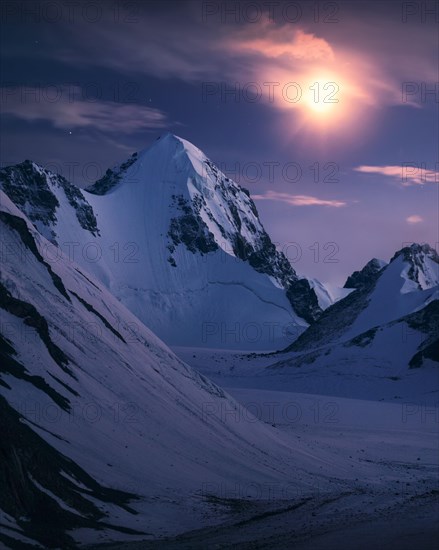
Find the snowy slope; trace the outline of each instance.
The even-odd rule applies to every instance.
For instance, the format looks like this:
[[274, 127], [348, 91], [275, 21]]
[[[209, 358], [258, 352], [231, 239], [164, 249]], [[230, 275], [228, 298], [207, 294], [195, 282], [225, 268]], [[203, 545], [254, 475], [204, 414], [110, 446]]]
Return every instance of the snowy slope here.
[[[420, 309], [435, 297], [438, 298], [439, 272], [439, 260], [434, 250], [425, 252], [416, 250], [417, 245], [413, 245], [410, 249], [411, 257], [405, 256], [404, 252], [395, 255], [391, 262], [382, 272], [369, 296], [367, 307], [362, 311], [345, 336], [354, 336], [372, 327], [388, 323]], [[412, 272], [416, 267], [418, 261], [422, 261], [424, 269], [417, 270], [412, 276]], [[418, 283], [418, 277], [423, 283]]]
[[[149, 148], [133, 156], [121, 165], [107, 172], [103, 178], [81, 194], [84, 206], [94, 215], [95, 227], [82, 226], [65, 195], [65, 187], [53, 184], [54, 175], [47, 176], [47, 185], [58, 204], [52, 217], [47, 216], [39, 227], [43, 233], [57, 243], [63, 252], [96, 276], [114, 295], [159, 336], [172, 345], [192, 345], [238, 349], [276, 349], [291, 342], [291, 334], [298, 334], [319, 316], [322, 310], [316, 293], [307, 279], [299, 278], [283, 254], [277, 251], [260, 222], [256, 208], [248, 193], [227, 177], [197, 148], [183, 139], [167, 134]], [[0, 179], [3, 188], [16, 204], [34, 220], [36, 206], [19, 200], [12, 190], [29, 186], [11, 167]]]
[[320, 308], [323, 310], [327, 309], [331, 305], [345, 297], [352, 292], [352, 288], [342, 288], [332, 285], [326, 283], [324, 284], [318, 280], [314, 278], [308, 278], [309, 284], [316, 294]]
[[389, 264], [376, 271], [373, 275], [362, 279], [357, 288], [347, 296], [324, 311], [320, 319], [305, 331], [289, 349], [296, 351], [314, 349], [332, 342], [347, 341], [373, 328], [390, 323], [419, 310], [438, 297], [439, 273], [439, 258], [435, 250], [426, 245], [413, 244], [396, 253]]
[[311, 326], [285, 351], [292, 354], [273, 362], [276, 370], [294, 367], [302, 367], [316, 373], [323, 369], [332, 377], [332, 383], [341, 384], [341, 377], [348, 386], [352, 379], [368, 380], [398, 380], [409, 375], [409, 369], [423, 367], [437, 369], [439, 343], [437, 329], [439, 321], [439, 258], [435, 250], [426, 245], [414, 244], [397, 252], [388, 265], [369, 261], [364, 270], [354, 273], [348, 280], [355, 289], [346, 297], [326, 309], [319, 320]]
[[[283, 355], [273, 362], [266, 371], [267, 375], [280, 378], [283, 388], [290, 386], [328, 394], [371, 399], [403, 399], [411, 401], [415, 399], [423, 402], [437, 403], [438, 387], [439, 341], [437, 329], [439, 325], [439, 296], [436, 292], [436, 298], [419, 310], [395, 321], [372, 328], [350, 339], [324, 345], [314, 350], [300, 351]], [[266, 378], [264, 387], [270, 387], [270, 381]]]
[[[1, 267], [0, 285], [1, 343], [0, 397], [2, 441], [6, 458], [0, 471], [0, 522], [2, 526], [1, 542], [8, 544], [17, 539], [39, 541], [43, 547], [73, 547], [75, 541], [126, 538], [153, 533], [179, 532], [213, 520], [208, 518], [208, 494], [215, 494], [224, 483], [246, 487], [252, 483], [297, 483], [305, 492], [321, 466], [317, 457], [300, 449], [300, 444], [271, 427], [259, 422], [219, 388], [182, 362], [91, 275], [64, 256], [50, 262], [43, 254], [48, 244], [5, 195], [0, 193]], [[330, 482], [320, 475], [323, 487]]]
[[80, 189], [70, 183], [62, 176], [55, 174], [33, 162], [26, 160], [20, 164], [0, 169], [0, 187], [12, 201], [29, 219], [43, 236], [54, 244], [66, 248], [68, 243], [74, 243], [79, 236], [82, 240], [89, 240], [99, 235], [96, 219], [92, 209], [85, 199]]

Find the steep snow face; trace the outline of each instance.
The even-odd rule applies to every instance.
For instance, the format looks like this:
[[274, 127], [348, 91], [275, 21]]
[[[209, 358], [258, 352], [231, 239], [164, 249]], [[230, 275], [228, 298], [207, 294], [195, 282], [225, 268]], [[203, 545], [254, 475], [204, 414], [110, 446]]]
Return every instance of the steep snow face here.
[[332, 343], [349, 341], [370, 330], [392, 323], [420, 310], [438, 298], [438, 278], [439, 259], [435, 251], [426, 245], [415, 244], [396, 253], [388, 265], [382, 267], [373, 260], [364, 269], [349, 278], [359, 286], [346, 297], [324, 311], [320, 319], [312, 326], [308, 328], [289, 349], [296, 351], [302, 351], [320, 347]]
[[[304, 377], [309, 370], [311, 377], [317, 373], [323, 378], [328, 377], [327, 387], [344, 386], [344, 392], [358, 381], [368, 387], [380, 390], [382, 384], [399, 383], [398, 392], [404, 387], [406, 392], [414, 383], [419, 394], [431, 399], [431, 389], [437, 382], [437, 368], [439, 361], [438, 323], [439, 319], [439, 258], [435, 251], [427, 245], [414, 244], [397, 252], [387, 266], [373, 259], [360, 271], [348, 278], [347, 284], [357, 287], [348, 296], [326, 309], [319, 320], [305, 331], [286, 351], [292, 351], [292, 355], [275, 363], [268, 371], [274, 374], [288, 374], [300, 368]], [[413, 370], [421, 367], [426, 371], [424, 376], [413, 376]]]
[[[282, 287], [298, 278], [283, 255], [276, 251], [259, 220], [255, 206], [248, 193], [218, 170], [214, 164], [197, 148], [188, 142], [171, 134], [158, 139], [152, 147], [132, 156], [130, 160], [108, 171], [106, 175], [86, 191], [98, 195], [125, 196], [125, 187], [138, 194], [147, 194], [148, 204], [143, 205], [144, 218], [151, 216], [151, 210], [161, 207], [154, 222], [161, 222], [159, 228], [169, 251], [169, 262], [178, 266], [174, 253], [177, 246], [182, 243], [192, 252], [202, 254], [220, 249], [230, 256], [246, 260], [256, 268], [272, 277], [277, 286]], [[264, 258], [264, 254], [273, 256]]]
[[291, 265], [283, 254], [277, 251], [260, 222], [256, 208], [248, 192], [223, 174], [199, 149], [187, 141], [171, 134], [166, 134], [151, 147], [111, 170], [99, 181], [87, 190], [97, 195], [118, 193], [121, 187], [138, 182], [147, 195], [150, 206], [143, 211], [146, 216], [154, 205], [158, 186], [162, 195], [160, 242], [169, 252], [168, 261], [173, 267], [177, 267], [176, 248], [181, 245], [194, 254], [205, 254], [222, 250], [225, 259], [235, 258], [247, 263], [258, 272], [268, 276], [274, 285], [287, 291], [287, 296], [296, 314], [307, 322], [315, 321], [321, 311], [315, 294], [306, 280], [302, 280], [296, 292], [295, 285], [299, 279]]
[[[327, 343], [319, 340], [317, 349], [302, 349], [278, 360], [266, 370], [266, 374], [284, 377], [284, 387], [288, 384], [286, 375], [291, 375], [290, 384], [295, 388], [296, 378], [309, 376], [309, 387], [323, 387], [325, 392], [349, 396], [362, 395], [374, 399], [380, 396], [400, 399], [404, 398], [410, 401], [415, 397], [422, 402], [438, 402], [434, 392], [437, 387], [439, 359], [439, 340], [437, 328], [439, 321], [439, 294], [437, 290], [432, 299], [420, 309], [394, 321], [370, 328], [352, 338], [341, 339]], [[267, 387], [271, 383], [267, 379]]]
[[0, 187], [23, 213], [33, 222], [40, 233], [53, 243], [57, 245], [60, 235], [64, 241], [80, 233], [85, 238], [96, 237], [99, 233], [95, 216], [91, 207], [85, 199], [80, 189], [70, 183], [63, 177], [55, 174], [28, 160], [27, 160], [20, 164], [0, 169]]
[[354, 290], [351, 288], [342, 288], [327, 284], [322, 283], [316, 279], [308, 279], [310, 285], [316, 294], [320, 308], [323, 310], [327, 309], [331, 305], [345, 297]]
[[369, 328], [393, 321], [399, 318], [414, 312], [424, 306], [431, 298], [437, 290], [439, 282], [438, 272], [439, 266], [439, 259], [433, 250], [427, 251], [418, 245], [413, 245], [409, 249], [404, 249], [395, 255], [387, 267], [381, 271], [373, 290], [369, 295], [368, 305], [360, 314], [347, 333], [350, 337]]
[[401, 258], [405, 265], [401, 273], [404, 283], [401, 289], [402, 294], [418, 290], [424, 290], [439, 284], [439, 257], [436, 251], [427, 244], [421, 245], [415, 243], [408, 247], [406, 247], [396, 253], [392, 261]]
[[[95, 221], [95, 230], [86, 229], [79, 223], [77, 212], [64, 197], [64, 188], [54, 183], [57, 176], [43, 174], [55, 205], [40, 227], [44, 235], [56, 242], [63, 252], [101, 280], [114, 295], [148, 326], [169, 344], [256, 350], [278, 349], [288, 344], [321, 314], [322, 309], [316, 294], [307, 279], [299, 278], [284, 255], [278, 252], [260, 222], [256, 208], [248, 193], [220, 172], [202, 152], [187, 141], [169, 134], [155, 142], [152, 147], [130, 157], [126, 162], [107, 172], [105, 176], [83, 193], [84, 203]], [[3, 187], [20, 208], [38, 222], [37, 201], [20, 202], [12, 192], [10, 170], [4, 179]], [[29, 179], [14, 187], [24, 187], [28, 196]], [[38, 172], [39, 168], [32, 164], [32, 170]]]
[[[118, 183], [103, 195], [84, 194], [96, 213], [102, 236], [99, 246], [108, 253], [90, 268], [104, 280], [112, 292], [166, 342], [176, 345], [190, 344], [210, 347], [272, 349], [290, 337], [286, 332], [297, 332], [297, 326], [305, 327], [307, 323], [293, 312], [282, 284], [282, 279], [294, 281], [295, 274], [287, 262], [282, 266], [282, 256], [270, 255], [275, 249], [259, 222], [249, 197], [231, 181], [227, 186], [216, 176], [200, 151], [183, 140], [169, 134], [138, 155], [134, 163], [118, 171]], [[259, 272], [254, 266], [259, 258], [262, 269], [266, 259], [266, 273]]]
[[[51, 263], [41, 255], [47, 243], [2, 192], [0, 199], [0, 227], [2, 240], [0, 292], [1, 324], [0, 415], [9, 471], [0, 472], [3, 490], [0, 506], [12, 529], [4, 529], [1, 541], [27, 537], [46, 546], [74, 547], [74, 541], [97, 541], [98, 535], [127, 538], [137, 532], [163, 534], [164, 524], [173, 532], [199, 527], [206, 519], [208, 496], [228, 487], [285, 483], [292, 480], [306, 492], [308, 486], [313, 489], [313, 477], [321, 474], [321, 463], [314, 457], [302, 452], [298, 443], [270, 426], [260, 423], [219, 388], [182, 362], [91, 275], [64, 256]], [[47, 522], [47, 515], [38, 515], [38, 509], [46, 509], [50, 517], [57, 517], [50, 529], [41, 529], [41, 522]], [[19, 486], [23, 499], [13, 489]]]

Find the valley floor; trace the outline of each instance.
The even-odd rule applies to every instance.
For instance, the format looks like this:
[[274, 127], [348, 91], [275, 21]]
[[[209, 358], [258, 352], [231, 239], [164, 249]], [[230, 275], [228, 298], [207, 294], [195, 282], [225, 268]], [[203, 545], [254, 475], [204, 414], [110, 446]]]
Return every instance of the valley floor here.
[[[274, 362], [273, 357], [180, 348], [176, 351], [184, 360], [222, 386], [255, 417], [290, 435], [312, 456], [320, 456], [322, 475], [338, 481], [333, 492], [320, 490], [317, 475], [312, 496], [303, 494], [294, 486], [270, 488], [269, 499], [265, 487], [217, 487], [218, 498], [211, 500], [208, 507], [211, 523], [215, 525], [169, 538], [135, 542], [102, 544], [92, 548], [113, 549], [202, 549], [225, 548], [254, 549], [383, 549], [436, 548], [439, 537], [439, 408], [437, 402], [438, 384], [432, 385], [425, 391], [411, 382], [413, 392], [409, 394], [410, 382], [398, 386], [371, 379], [363, 386], [353, 379], [350, 395], [349, 384], [331, 385], [326, 378], [295, 373], [290, 377], [280, 377], [265, 373], [264, 367]], [[247, 419], [236, 418], [236, 422], [251, 421], [250, 413]]]
[[[258, 513], [253, 509], [253, 515], [242, 513], [235, 514], [232, 520], [217, 526], [194, 531], [169, 539], [98, 545], [92, 549], [113, 550], [125, 548], [130, 550], [155, 549], [175, 550], [179, 549], [196, 550], [232, 548], [250, 550], [310, 550], [343, 550], [347, 549], [370, 550], [386, 549], [407, 550], [418, 548], [425, 550], [436, 549], [439, 536], [439, 528], [437, 522], [439, 512], [437, 495], [427, 495], [403, 504], [397, 503], [368, 512], [361, 510], [361, 499], [355, 496], [341, 495], [330, 502], [316, 499], [311, 502], [298, 502], [273, 509], [273, 503], [265, 508], [261, 505]], [[367, 495], [367, 501], [373, 500], [376, 495]], [[375, 499], [377, 503], [382, 499]]]

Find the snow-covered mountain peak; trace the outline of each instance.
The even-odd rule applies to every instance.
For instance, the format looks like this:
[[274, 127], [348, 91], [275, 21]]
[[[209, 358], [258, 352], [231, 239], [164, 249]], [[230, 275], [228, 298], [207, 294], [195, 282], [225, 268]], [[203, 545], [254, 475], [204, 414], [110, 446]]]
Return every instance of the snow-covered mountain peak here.
[[[179, 173], [194, 171], [198, 175], [202, 177], [204, 162], [207, 158], [198, 148], [186, 140], [168, 132], [159, 138], [150, 146], [132, 154], [127, 160], [108, 169], [102, 178], [86, 188], [87, 192], [97, 195], [105, 195], [115, 191], [123, 181], [127, 185], [139, 180], [144, 180], [147, 175], [147, 171], [151, 169], [151, 158], [156, 167], [160, 166], [163, 171], [171, 166]], [[185, 184], [184, 179], [180, 178], [179, 183]]]
[[356, 271], [349, 276], [343, 288], [349, 288], [360, 289], [369, 287], [374, 284], [383, 275], [392, 287], [404, 293], [431, 288], [439, 284], [439, 257], [436, 251], [432, 247], [427, 244], [422, 244], [414, 243], [401, 249], [394, 254], [388, 265], [385, 261], [374, 258], [367, 263], [360, 271]]
[[[229, 178], [198, 148], [188, 141], [169, 133], [156, 140], [149, 148], [134, 154], [125, 162], [110, 171], [86, 191], [96, 195], [116, 195], [118, 204], [123, 203], [131, 210], [130, 221], [135, 224], [133, 211], [138, 210], [142, 220], [138, 223], [152, 234], [157, 233], [166, 238], [165, 246], [169, 252], [167, 260], [173, 268], [188, 260], [181, 257], [182, 246], [196, 256], [220, 252], [223, 261], [232, 258], [234, 262], [241, 260], [258, 272], [268, 276], [275, 287], [286, 290], [288, 299], [296, 313], [308, 322], [315, 320], [321, 312], [315, 292], [306, 279], [300, 279], [284, 255], [277, 251], [261, 222], [255, 205], [248, 191]], [[97, 202], [90, 198], [91, 203], [98, 208]], [[138, 204], [145, 204], [140, 212]], [[155, 225], [149, 229], [149, 220]]]
[[[22, 201], [20, 193], [26, 188], [26, 198], [32, 185], [32, 176], [15, 186], [21, 172], [16, 166], [4, 176], [3, 188], [17, 206], [36, 224], [39, 231], [61, 247], [66, 243], [79, 243], [75, 258], [97, 277], [148, 326], [169, 343], [248, 348], [250, 344], [235, 336], [229, 337], [229, 327], [246, 327], [251, 321], [264, 335], [257, 339], [260, 349], [272, 349], [278, 346], [277, 341], [291, 340], [289, 325], [297, 326], [296, 334], [318, 318], [322, 311], [316, 292], [307, 279], [298, 276], [284, 254], [278, 251], [261, 223], [256, 207], [248, 192], [228, 177], [201, 151], [189, 142], [172, 134], [166, 134], [146, 149], [131, 155], [126, 161], [110, 170], [92, 186], [81, 192], [59, 176], [38, 174], [32, 167], [33, 177], [43, 178], [51, 204], [50, 216], [42, 224], [38, 222], [42, 200]], [[95, 222], [94, 241], [78, 220], [81, 211], [89, 212]], [[69, 197], [75, 189], [81, 208], [72, 208]], [[206, 326], [216, 335], [208, 341], [205, 334]], [[98, 258], [90, 260], [88, 252], [93, 248]], [[277, 340], [273, 338], [271, 326], [277, 329]]]
[[19, 164], [0, 169], [0, 187], [16, 205], [34, 224], [42, 235], [53, 243], [57, 243], [58, 236], [61, 232], [54, 227], [61, 225], [67, 229], [73, 225], [77, 225], [90, 236], [97, 236], [99, 232], [96, 219], [92, 209], [79, 188], [71, 184], [62, 176], [54, 173], [29, 160], [25, 161]]
[[162, 136], [158, 137], [154, 143], [148, 147], [138, 152], [137, 159], [141, 164], [145, 157], [153, 155], [157, 162], [164, 162], [168, 164], [172, 164], [182, 171], [188, 167], [188, 163], [191, 163], [193, 169], [202, 175], [202, 164], [207, 158], [203, 152], [190, 142], [173, 134], [168, 132]]
[[392, 261], [399, 256], [403, 256], [405, 261], [411, 261], [415, 262], [420, 259], [427, 257], [431, 258], [434, 262], [439, 263], [439, 256], [436, 250], [427, 243], [421, 244], [417, 243], [413, 243], [410, 245], [404, 247], [395, 253], [391, 260]]
[[158, 138], [152, 146], [144, 150], [145, 152], [153, 148], [157, 149], [158, 148], [172, 153], [175, 152], [175, 148], [177, 148], [177, 151], [184, 151], [189, 156], [195, 159], [203, 161], [206, 157], [204, 153], [197, 147], [193, 144], [187, 140], [176, 135], [170, 132], [168, 132]]
[[412, 292], [418, 290], [423, 290], [431, 288], [439, 284], [439, 256], [435, 250], [427, 244], [422, 244], [414, 243], [409, 246], [403, 248], [394, 255], [389, 265], [396, 264], [400, 270], [400, 275], [404, 282], [400, 293]]
[[301, 351], [324, 346], [338, 342], [347, 342], [369, 332], [375, 334], [379, 327], [395, 322], [422, 310], [430, 304], [437, 301], [439, 289], [439, 264], [437, 252], [428, 245], [413, 244], [397, 252], [392, 258], [389, 264], [375, 259], [371, 260], [361, 271], [354, 272], [348, 279], [345, 287], [353, 287], [354, 291], [325, 310], [317, 322], [312, 325], [290, 346], [290, 350]]

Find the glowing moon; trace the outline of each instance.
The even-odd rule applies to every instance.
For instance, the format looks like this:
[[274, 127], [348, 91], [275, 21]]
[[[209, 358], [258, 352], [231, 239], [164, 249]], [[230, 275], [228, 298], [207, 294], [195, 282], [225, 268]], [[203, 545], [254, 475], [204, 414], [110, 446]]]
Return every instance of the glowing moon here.
[[370, 116], [366, 116], [366, 111], [363, 107], [371, 104], [371, 100], [366, 90], [362, 87], [361, 76], [352, 68], [353, 64], [343, 63], [334, 68], [321, 65], [312, 67], [300, 74], [284, 72], [273, 73], [273, 81], [278, 81], [285, 87], [290, 82], [297, 82], [297, 101], [285, 101], [284, 96], [290, 99], [295, 98], [296, 88], [291, 86], [287, 94], [282, 95], [283, 101], [277, 101], [276, 105], [281, 109], [291, 112], [291, 118], [286, 114], [283, 122], [281, 131], [292, 137], [300, 134], [314, 145], [318, 143], [327, 143], [330, 138], [337, 136], [338, 142], [351, 145], [363, 141], [368, 133], [372, 120]]
[[312, 77], [306, 81], [303, 88], [302, 109], [312, 118], [314, 122], [324, 121], [328, 122], [338, 117], [341, 112], [340, 92], [341, 86], [337, 78], [327, 75], [321, 75]]
[[304, 100], [307, 108], [317, 113], [329, 113], [335, 110], [339, 103], [339, 96], [340, 87], [337, 82], [323, 78], [313, 79], [311, 84], [307, 83], [307, 87], [304, 93]]

